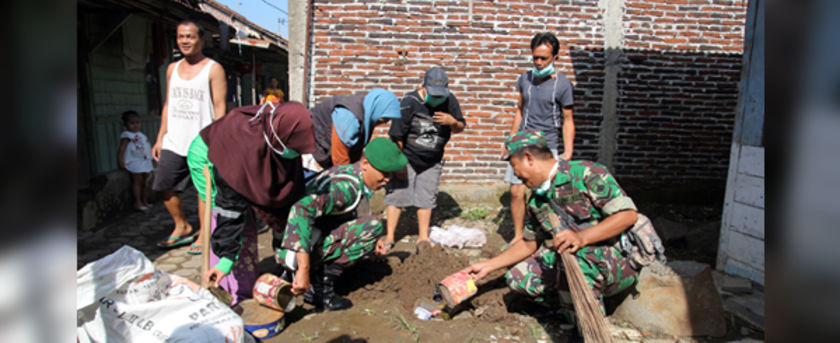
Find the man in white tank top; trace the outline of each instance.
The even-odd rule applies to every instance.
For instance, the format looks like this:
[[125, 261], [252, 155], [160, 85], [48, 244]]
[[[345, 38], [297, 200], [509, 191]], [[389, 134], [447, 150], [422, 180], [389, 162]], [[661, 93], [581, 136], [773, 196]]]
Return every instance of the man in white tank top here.
[[[189, 145], [198, 134], [200, 130], [225, 114], [225, 101], [227, 88], [224, 70], [220, 64], [203, 55], [202, 49], [204, 41], [203, 31], [196, 21], [186, 19], [177, 26], [177, 45], [184, 58], [168, 65], [167, 72], [167, 95], [162, 111], [160, 128], [155, 144], [152, 149], [153, 158], [159, 162], [152, 188], [163, 193], [164, 204], [175, 222], [175, 226], [169, 237], [159, 242], [159, 246], [169, 248], [193, 242], [193, 229], [185, 218], [178, 193], [184, 190], [190, 182], [190, 175], [186, 160]], [[203, 220], [203, 199], [199, 198], [199, 218]]]

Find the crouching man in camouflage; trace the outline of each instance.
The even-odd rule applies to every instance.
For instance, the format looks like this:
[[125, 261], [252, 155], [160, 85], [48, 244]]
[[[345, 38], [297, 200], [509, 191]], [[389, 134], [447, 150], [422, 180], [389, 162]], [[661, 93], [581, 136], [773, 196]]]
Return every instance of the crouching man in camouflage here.
[[[533, 193], [527, 203], [528, 220], [522, 239], [492, 259], [471, 265], [465, 270], [477, 280], [500, 268], [516, 264], [505, 276], [508, 284], [515, 292], [525, 294], [547, 305], [571, 309], [571, 295], [562, 268], [559, 253], [567, 249], [575, 256], [603, 311], [603, 297], [618, 293], [635, 283], [641, 266], [651, 262], [635, 258], [632, 244], [623, 249], [620, 241], [629, 242], [631, 238], [624, 238], [638, 226], [652, 229], [647, 218], [637, 212], [636, 206], [604, 166], [590, 161], [568, 161], [554, 158], [545, 140], [538, 132], [520, 131], [506, 140], [504, 159], [509, 161], [515, 173]], [[564, 219], [562, 227], [553, 227], [547, 218], [550, 212]], [[660, 242], [654, 255], [662, 253]]]
[[277, 260], [288, 270], [281, 276], [292, 283], [292, 292], [298, 295], [303, 293], [306, 302], [332, 310], [340, 310], [352, 306], [351, 301], [335, 294], [334, 285], [344, 269], [375, 250], [377, 254], [384, 255], [387, 250], [383, 241], [376, 239], [384, 234], [382, 224], [376, 216], [370, 213], [368, 199], [374, 191], [383, 187], [389, 180], [392, 173], [403, 169], [408, 161], [394, 142], [380, 136], [372, 140], [364, 149], [364, 157], [354, 164], [333, 166], [308, 185], [305, 196], [294, 204], [290, 213], [281, 248], [277, 249]]

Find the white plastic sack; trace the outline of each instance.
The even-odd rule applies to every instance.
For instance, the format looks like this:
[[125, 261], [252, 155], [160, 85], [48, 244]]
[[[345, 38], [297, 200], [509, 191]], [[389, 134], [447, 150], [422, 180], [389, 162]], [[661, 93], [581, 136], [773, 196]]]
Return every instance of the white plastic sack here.
[[86, 265], [77, 272], [77, 333], [79, 342], [253, 342], [253, 338], [244, 331], [242, 319], [231, 309], [219, 301], [210, 293], [189, 280], [155, 269], [153, 263], [141, 252], [127, 245], [109, 255]]
[[482, 246], [486, 243], [486, 236], [481, 230], [473, 228], [467, 228], [456, 225], [451, 225], [448, 230], [442, 229], [436, 226], [431, 226], [430, 239], [448, 247], [456, 247], [460, 249], [465, 247], [470, 248], [478, 248]]

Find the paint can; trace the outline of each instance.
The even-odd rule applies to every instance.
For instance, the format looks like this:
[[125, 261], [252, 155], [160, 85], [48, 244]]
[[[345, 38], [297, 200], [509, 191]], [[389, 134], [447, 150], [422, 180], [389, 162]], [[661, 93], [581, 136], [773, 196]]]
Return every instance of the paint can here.
[[474, 280], [469, 275], [469, 274], [462, 270], [451, 275], [442, 281], [438, 286], [439, 292], [450, 308], [453, 308], [459, 304], [477, 293], [477, 287]]
[[284, 313], [261, 305], [252, 299], [247, 299], [236, 304], [242, 309], [241, 316], [245, 329], [255, 337], [259, 339], [266, 339], [274, 336], [282, 332], [285, 328], [284, 317]]
[[296, 304], [296, 296], [291, 292], [292, 284], [279, 277], [269, 273], [265, 273], [258, 278], [254, 285], [252, 293], [254, 300], [263, 305], [279, 311], [289, 312], [293, 310]]

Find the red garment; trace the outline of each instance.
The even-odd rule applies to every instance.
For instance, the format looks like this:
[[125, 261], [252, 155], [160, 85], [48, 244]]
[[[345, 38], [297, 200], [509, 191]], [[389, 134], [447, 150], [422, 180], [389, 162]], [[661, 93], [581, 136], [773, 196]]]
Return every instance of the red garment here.
[[[270, 208], [282, 207], [297, 199], [289, 194], [302, 194], [304, 187], [301, 157], [289, 159], [282, 158], [269, 147], [264, 137], [268, 137], [275, 149], [282, 151], [282, 146], [277, 141], [267, 124], [271, 116], [271, 107], [266, 105], [258, 118], [254, 119], [261, 106], [253, 105], [236, 108], [201, 131], [200, 135], [208, 147], [208, 158], [215, 166], [222, 178], [237, 192], [255, 204]], [[286, 102], [275, 107], [272, 125], [279, 139], [288, 147], [302, 154], [315, 152], [315, 144], [310, 113], [300, 102]]]

